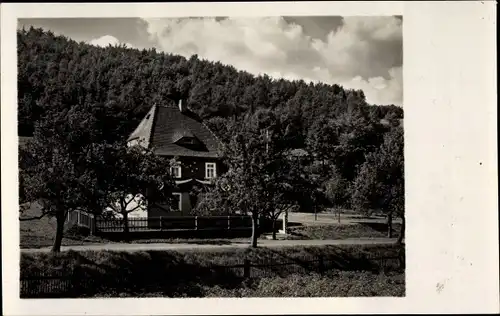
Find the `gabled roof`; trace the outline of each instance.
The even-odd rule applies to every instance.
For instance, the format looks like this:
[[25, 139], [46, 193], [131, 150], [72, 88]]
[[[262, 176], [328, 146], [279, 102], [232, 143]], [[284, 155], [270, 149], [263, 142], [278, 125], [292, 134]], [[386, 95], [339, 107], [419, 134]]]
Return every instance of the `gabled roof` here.
[[[151, 148], [157, 155], [176, 156], [184, 156], [214, 158], [219, 157], [218, 152], [219, 142], [215, 136], [196, 114], [188, 109], [181, 110], [173, 101], [160, 105], [154, 105], [130, 136], [127, 141], [139, 140], [144, 147]], [[183, 138], [192, 138], [196, 139], [196, 144], [192, 146], [184, 145], [178, 141]]]

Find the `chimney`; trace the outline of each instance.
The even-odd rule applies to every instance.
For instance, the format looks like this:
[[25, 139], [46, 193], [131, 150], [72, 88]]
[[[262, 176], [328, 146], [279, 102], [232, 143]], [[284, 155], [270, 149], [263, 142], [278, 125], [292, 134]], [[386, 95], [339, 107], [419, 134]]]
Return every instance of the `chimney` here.
[[178, 105], [180, 112], [185, 112], [186, 108], [186, 106], [184, 104], [182, 99], [179, 99]]

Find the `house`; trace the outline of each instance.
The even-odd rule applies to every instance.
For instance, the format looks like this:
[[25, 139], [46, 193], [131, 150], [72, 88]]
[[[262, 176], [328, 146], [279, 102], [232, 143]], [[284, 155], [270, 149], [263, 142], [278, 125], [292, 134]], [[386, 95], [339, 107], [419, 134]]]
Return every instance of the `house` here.
[[155, 154], [171, 159], [175, 158], [177, 165], [171, 167], [171, 173], [174, 178], [176, 185], [173, 195], [177, 198], [178, 204], [171, 208], [164, 205], [158, 204], [148, 206], [148, 217], [154, 217], [188, 215], [198, 200], [198, 196], [192, 194], [194, 187], [201, 187], [210, 185], [212, 180], [220, 173], [224, 171], [220, 160], [219, 149], [220, 143], [217, 138], [195, 113], [189, 110], [181, 100], [178, 103], [169, 100], [164, 104], [153, 106], [127, 140], [129, 146], [138, 145], [152, 149]]

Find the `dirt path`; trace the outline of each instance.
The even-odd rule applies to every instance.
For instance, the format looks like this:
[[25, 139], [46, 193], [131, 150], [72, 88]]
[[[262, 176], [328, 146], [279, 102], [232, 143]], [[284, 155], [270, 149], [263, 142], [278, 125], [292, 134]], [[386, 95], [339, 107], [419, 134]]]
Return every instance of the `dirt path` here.
[[[250, 245], [248, 241], [234, 241], [230, 244], [219, 245], [209, 244], [179, 243], [172, 244], [166, 243], [132, 244], [125, 244], [121, 243], [113, 244], [93, 244], [85, 245], [65, 246], [61, 247], [62, 251], [74, 250], [75, 251], [98, 250], [121, 251], [137, 251], [160, 250], [193, 250], [191, 249], [201, 250], [205, 249], [210, 250], [234, 248], [244, 248]], [[262, 247], [282, 247], [305, 246], [341, 245], [386, 245], [395, 243], [397, 239], [381, 238], [358, 238], [354, 239], [330, 240], [259, 240], [258, 246]], [[50, 247], [36, 249], [21, 249], [22, 252], [46, 252], [50, 251]]]

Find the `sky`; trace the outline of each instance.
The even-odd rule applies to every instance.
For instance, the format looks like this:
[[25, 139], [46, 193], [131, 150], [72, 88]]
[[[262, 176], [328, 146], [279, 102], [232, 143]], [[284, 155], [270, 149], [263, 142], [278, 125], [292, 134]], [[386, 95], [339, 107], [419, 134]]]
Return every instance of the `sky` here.
[[35, 26], [61, 34], [78, 41], [84, 41], [94, 45], [102, 46], [122, 44], [138, 49], [155, 47], [157, 50], [182, 55], [186, 57], [196, 54], [201, 58], [232, 65], [239, 70], [244, 70], [256, 75], [267, 74], [274, 78], [297, 79], [341, 85], [348, 88], [364, 90], [368, 103], [380, 105], [393, 104], [403, 106], [402, 50], [402, 18], [393, 16], [353, 17], [327, 16], [295, 16], [293, 17], [260, 17], [256, 18], [226, 17], [180, 18], [75, 18], [19, 19], [19, 27]]

